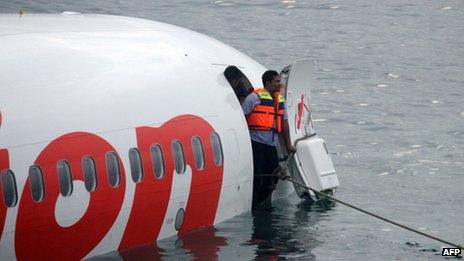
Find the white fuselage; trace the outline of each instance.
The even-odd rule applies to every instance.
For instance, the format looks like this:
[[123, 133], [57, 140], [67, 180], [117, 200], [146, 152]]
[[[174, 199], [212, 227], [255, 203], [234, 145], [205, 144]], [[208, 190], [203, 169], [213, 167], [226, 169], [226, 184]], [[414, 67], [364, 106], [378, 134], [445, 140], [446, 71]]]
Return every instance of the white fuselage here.
[[[53, 15], [29, 15], [0, 15], [0, 173], [14, 177], [14, 184], [2, 178], [2, 187], [15, 185], [16, 200], [9, 206], [0, 201], [0, 259], [78, 259], [151, 242], [202, 227], [216, 224], [251, 209], [253, 163], [248, 129], [239, 103], [223, 73], [226, 65], [236, 65], [243, 71], [255, 87], [259, 87], [264, 67], [236, 50], [206, 36], [178, 27], [147, 20], [115, 16], [69, 14]], [[153, 148], [156, 144], [162, 149], [165, 174], [160, 178], [156, 178]], [[131, 148], [138, 149], [142, 167], [140, 180], [133, 179], [134, 169], [128, 153]], [[95, 174], [93, 190], [86, 187], [87, 178], [83, 161], [86, 156], [93, 158]], [[192, 140], [195, 136], [203, 143], [204, 169], [197, 168]], [[180, 141], [185, 167], [180, 174], [176, 171], [174, 141]], [[120, 171], [116, 182], [112, 180], [108, 153], [115, 153]], [[43, 189], [37, 182], [30, 166], [41, 170]], [[218, 135], [223, 152], [217, 150], [212, 139], [214, 132]], [[60, 162], [67, 162], [70, 171], [64, 172], [58, 166]], [[3, 197], [14, 197], [14, 193], [8, 188]]]

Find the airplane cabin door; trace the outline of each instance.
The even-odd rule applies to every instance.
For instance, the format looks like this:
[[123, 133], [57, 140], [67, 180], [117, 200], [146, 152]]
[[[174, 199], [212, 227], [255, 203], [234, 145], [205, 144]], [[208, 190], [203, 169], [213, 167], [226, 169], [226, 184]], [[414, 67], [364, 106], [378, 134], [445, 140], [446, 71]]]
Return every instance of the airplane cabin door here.
[[312, 74], [315, 64], [314, 60], [301, 60], [283, 69], [281, 73], [285, 80], [285, 88], [282, 93], [285, 95], [290, 133], [290, 138], [293, 144], [298, 139], [315, 134], [311, 114], [310, 91], [312, 85]]
[[[311, 107], [310, 90], [312, 86], [312, 75], [315, 63], [314, 60], [300, 60], [283, 69], [281, 73], [285, 79], [286, 85], [282, 92], [285, 96], [286, 100], [287, 112], [291, 142], [296, 146], [297, 151], [288, 163], [289, 171], [292, 178], [318, 191], [328, 191], [332, 192], [339, 184], [338, 178], [335, 172], [331, 158], [324, 140], [316, 136], [312, 120]], [[298, 195], [302, 198], [310, 197], [313, 201], [317, 200], [317, 196], [311, 191], [295, 185], [295, 189]]]

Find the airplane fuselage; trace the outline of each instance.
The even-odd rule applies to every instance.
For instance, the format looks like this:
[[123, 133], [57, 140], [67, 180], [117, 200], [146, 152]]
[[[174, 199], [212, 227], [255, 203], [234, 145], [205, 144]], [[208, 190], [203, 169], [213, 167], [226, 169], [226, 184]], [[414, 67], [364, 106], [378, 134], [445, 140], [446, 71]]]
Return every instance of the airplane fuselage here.
[[223, 74], [226, 65], [236, 65], [245, 73], [254, 86], [260, 86], [260, 77], [266, 68], [236, 50], [206, 36], [178, 27], [147, 20], [115, 16], [70, 14], [50, 15], [0, 15], [0, 163], [2, 198], [0, 205], [0, 259], [79, 259], [143, 244], [221, 222], [236, 215], [250, 210], [252, 190], [252, 155], [248, 129], [239, 102]]

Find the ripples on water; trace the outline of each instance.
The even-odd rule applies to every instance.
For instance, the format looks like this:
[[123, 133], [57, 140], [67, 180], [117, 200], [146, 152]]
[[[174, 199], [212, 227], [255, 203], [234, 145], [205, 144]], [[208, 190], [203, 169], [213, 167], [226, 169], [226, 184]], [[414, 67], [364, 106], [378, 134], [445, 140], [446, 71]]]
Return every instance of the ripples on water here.
[[[303, 1], [293, 0], [271, 1], [147, 1], [137, 0], [89, 1], [54, 1], [10, 0], [0, 2], [0, 12], [17, 12], [20, 8], [30, 12], [56, 13], [68, 10], [89, 13], [119, 14], [167, 22], [207, 34], [237, 48], [268, 67], [278, 69], [297, 59], [311, 57], [318, 61], [312, 94], [316, 130], [328, 143], [341, 182], [336, 197], [454, 242], [464, 243], [464, 211], [461, 206], [464, 201], [464, 107], [463, 103], [464, 69], [464, 4], [460, 0], [407, 2], [399, 1]], [[143, 252], [149, 256], [173, 259], [193, 257], [239, 259], [267, 258], [308, 259], [332, 260], [441, 259], [434, 250], [441, 248], [440, 244], [370, 218], [339, 205], [328, 211], [299, 204], [299, 199], [294, 195], [276, 203], [272, 213], [243, 214], [212, 229], [193, 233], [179, 240], [171, 239], [160, 242], [156, 248], [148, 246], [137, 252], [125, 252], [122, 256], [136, 259]]]
[[306, 202], [299, 202], [295, 194], [288, 198], [277, 201], [272, 211], [254, 212], [245, 213], [231, 220], [218, 225], [214, 228], [208, 228], [175, 238], [163, 240], [158, 243], [132, 249], [118, 253], [114, 252], [93, 259], [97, 260], [106, 259], [161, 258], [169, 260], [179, 258], [207, 260], [221, 259], [230, 260], [249, 260], [258, 257], [265, 260], [279, 258], [295, 258], [309, 260], [315, 260], [316, 256], [310, 251], [323, 243], [317, 238], [321, 236], [316, 225], [321, 220], [328, 219], [330, 215], [327, 211], [331, 206], [320, 204], [312, 206]]

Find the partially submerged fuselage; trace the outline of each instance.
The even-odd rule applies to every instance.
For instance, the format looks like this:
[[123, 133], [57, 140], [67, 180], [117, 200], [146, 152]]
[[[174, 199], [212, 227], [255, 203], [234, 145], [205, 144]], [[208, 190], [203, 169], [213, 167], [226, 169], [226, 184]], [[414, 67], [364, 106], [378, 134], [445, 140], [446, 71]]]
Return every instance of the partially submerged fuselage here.
[[[255, 88], [260, 86], [260, 78], [265, 68], [240, 52], [211, 38], [179, 27], [146, 20], [117, 16], [69, 14], [54, 15], [0, 15], [0, 144], [0, 167], [4, 200], [0, 204], [0, 259], [79, 259], [155, 241], [199, 228], [216, 224], [251, 209], [252, 181], [252, 156], [248, 130], [239, 102], [223, 74], [225, 67], [232, 64], [241, 68]], [[287, 184], [282, 184], [279, 195], [286, 195], [293, 189]]]

